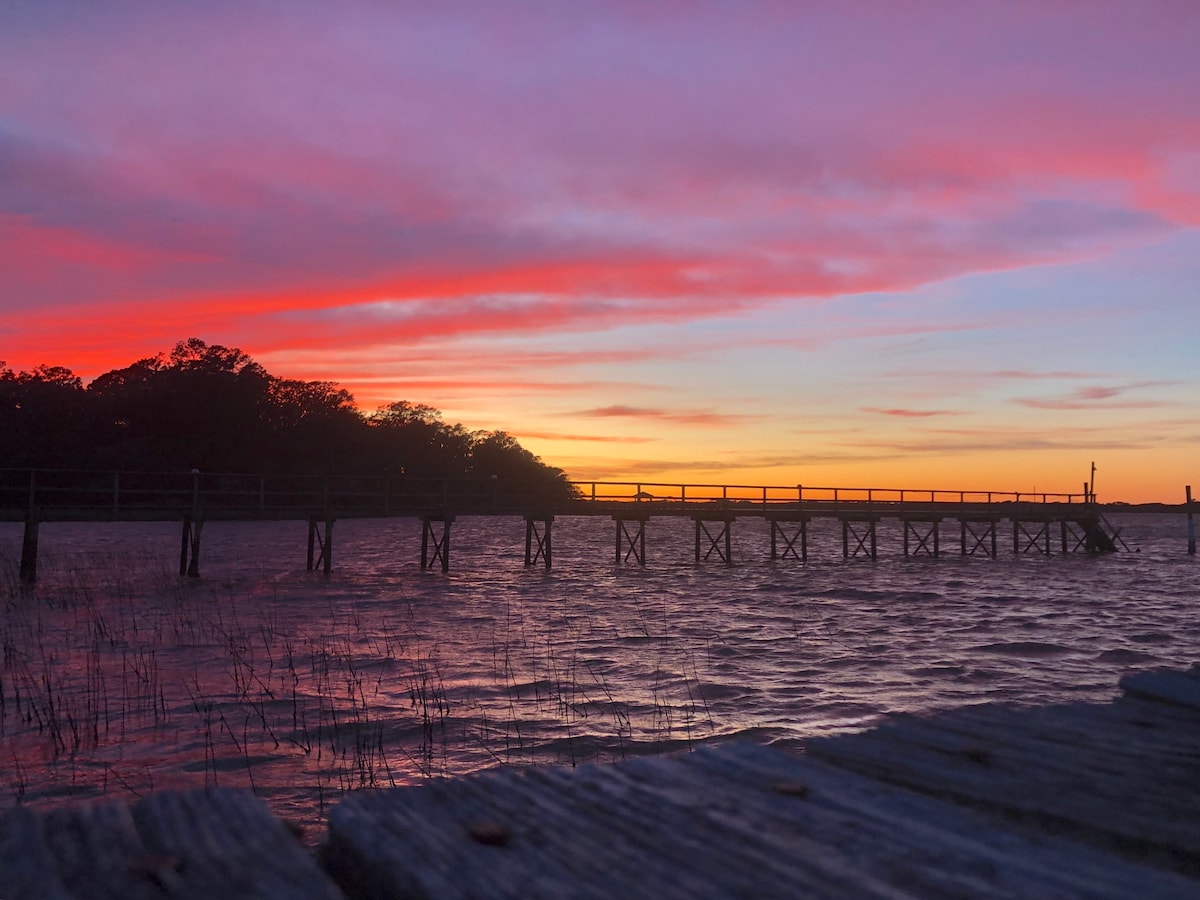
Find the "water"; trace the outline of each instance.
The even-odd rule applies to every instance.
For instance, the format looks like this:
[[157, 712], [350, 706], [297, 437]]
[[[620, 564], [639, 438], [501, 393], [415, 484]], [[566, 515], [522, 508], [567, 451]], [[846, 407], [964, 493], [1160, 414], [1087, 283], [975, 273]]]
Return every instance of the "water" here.
[[[305, 571], [306, 523], [210, 523], [204, 528], [200, 580], [178, 578], [179, 524], [43, 524], [37, 587], [22, 592], [15, 578], [21, 526], [0, 525], [0, 644], [0, 808], [22, 803], [43, 807], [95, 796], [130, 799], [155, 789], [211, 785], [251, 787], [279, 814], [315, 827], [342, 793], [507, 765], [609, 761], [738, 736], [799, 747], [809, 737], [866, 727], [888, 712], [924, 712], [983, 701], [1028, 704], [1110, 699], [1125, 671], [1194, 664], [1200, 657], [1196, 558], [1187, 556], [1184, 517], [1128, 514], [1114, 519], [1132, 550], [1101, 558], [1014, 556], [1001, 533], [1000, 558], [903, 559], [898, 523], [880, 523], [879, 561], [843, 560], [836, 522], [813, 523], [809, 563], [768, 561], [767, 524], [746, 518], [734, 524], [734, 568], [695, 563], [691, 521], [654, 518], [647, 527], [647, 568], [613, 565], [614, 525], [609, 519], [558, 519], [554, 524], [554, 571], [523, 568], [524, 524], [520, 519], [461, 519], [453, 525], [451, 574], [419, 570], [420, 522], [410, 519], [337, 522], [332, 577]], [[943, 550], [957, 551], [957, 534], [943, 535]]]

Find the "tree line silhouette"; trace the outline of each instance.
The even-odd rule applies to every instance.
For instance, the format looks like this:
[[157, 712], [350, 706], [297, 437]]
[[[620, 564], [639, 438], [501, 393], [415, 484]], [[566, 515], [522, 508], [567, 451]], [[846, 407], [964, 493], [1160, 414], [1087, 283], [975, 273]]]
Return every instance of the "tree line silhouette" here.
[[192, 338], [163, 353], [105, 373], [86, 385], [68, 368], [44, 365], [16, 373], [0, 361], [0, 468], [61, 468], [99, 470], [177, 471], [195, 468], [208, 472], [377, 476], [450, 479], [494, 477], [525, 484], [541, 493], [570, 495], [572, 488], [562, 470], [545, 464], [505, 431], [470, 431], [460, 424], [446, 424], [438, 410], [419, 403], [396, 401], [365, 415], [356, 408], [353, 395], [333, 382], [292, 380], [273, 376], [243, 351]]

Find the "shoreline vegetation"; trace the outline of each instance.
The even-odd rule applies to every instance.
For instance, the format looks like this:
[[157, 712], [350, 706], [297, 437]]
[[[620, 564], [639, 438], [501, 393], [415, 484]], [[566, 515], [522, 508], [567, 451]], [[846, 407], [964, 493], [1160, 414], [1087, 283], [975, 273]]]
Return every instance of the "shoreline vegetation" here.
[[366, 414], [357, 409], [353, 395], [333, 382], [283, 379], [272, 375], [242, 351], [192, 338], [161, 354], [100, 375], [86, 385], [68, 368], [45, 365], [17, 373], [0, 363], [0, 468], [135, 471], [271, 472], [279, 475], [408, 477], [418, 479], [498, 479], [525, 485], [542, 497], [571, 497], [571, 486], [563, 470], [545, 464], [504, 430], [473, 430], [443, 421], [441, 412], [429, 406], [400, 399]]
[[[501, 765], [604, 762], [691, 744], [717, 731], [701, 689], [701, 663], [667, 633], [637, 635], [647, 643], [646, 664], [657, 670], [650, 698], [622, 696], [580, 651], [580, 632], [597, 626], [572, 612], [572, 623], [535, 620], [512, 608], [491, 624], [490, 652], [468, 660], [426, 633], [404, 596], [380, 602], [316, 593], [307, 599], [271, 596], [271, 586], [203, 585], [180, 580], [166, 572], [132, 577], [116, 559], [65, 575], [50, 591], [22, 590], [10, 561], [1, 559], [4, 607], [0, 627], [0, 739], [6, 775], [0, 785], [0, 809], [116, 796], [136, 798], [160, 789], [206, 786], [247, 787], [277, 809], [313, 826], [337, 798], [358, 789], [404, 785]], [[537, 735], [524, 731], [536, 721]]]

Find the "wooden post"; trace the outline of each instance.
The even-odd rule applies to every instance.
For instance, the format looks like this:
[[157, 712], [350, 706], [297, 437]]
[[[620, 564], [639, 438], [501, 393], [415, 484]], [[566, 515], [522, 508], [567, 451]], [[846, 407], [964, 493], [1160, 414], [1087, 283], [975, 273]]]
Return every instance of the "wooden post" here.
[[325, 531], [323, 549], [323, 573], [327, 576], [331, 574], [332, 560], [332, 533], [334, 525], [334, 520], [331, 516], [327, 516], [325, 523]]
[[[770, 526], [771, 560], [791, 557], [807, 563], [807, 528], [808, 516], [803, 516], [796, 519], [800, 530], [790, 535], [785, 529], [780, 518], [769, 516]], [[800, 545], [800, 550], [795, 549], [798, 541]], [[780, 548], [780, 537], [784, 545]]]
[[24, 583], [30, 584], [36, 581], [37, 569], [38, 534], [39, 524], [37, 516], [31, 511], [25, 515], [21, 555], [19, 566], [19, 580]]
[[200, 547], [201, 530], [203, 522], [198, 519], [185, 518], [183, 522], [181, 545], [179, 575], [191, 577], [199, 577], [198, 562]]
[[120, 473], [115, 471], [113, 478], [113, 502], [112, 511], [115, 518], [119, 513], [120, 483]]
[[1196, 555], [1196, 528], [1193, 513], [1193, 507], [1191, 485], [1185, 486], [1186, 501], [1188, 546], [1188, 555]]
[[[430, 514], [422, 517], [422, 524], [421, 568], [426, 569], [432, 567], [433, 563], [440, 560], [442, 572], [447, 573], [449, 569], [450, 537], [451, 523], [455, 520], [454, 516]], [[434, 522], [442, 522], [442, 532], [439, 537], [434, 528]], [[432, 538], [432, 555], [429, 551]]]
[[307, 570], [312, 572], [319, 564], [325, 575], [331, 574], [332, 560], [332, 533], [334, 522], [333, 516], [327, 516], [324, 521], [324, 530], [322, 534], [318, 519], [315, 515], [309, 517], [306, 565]]
[[[694, 516], [695, 530], [695, 561], [698, 565], [703, 560], [707, 560], [715, 550], [723, 563], [728, 567], [732, 566], [732, 550], [731, 537], [732, 525], [735, 520], [731, 515], [719, 520], [705, 520], [703, 516]], [[714, 537], [708, 527], [710, 521], [714, 524], [719, 524], [721, 529]], [[702, 545], [701, 536], [702, 532], [708, 541], [708, 549], [702, 554]]]
[[[533, 515], [526, 515], [525, 568], [533, 567], [541, 558], [546, 570], [550, 570], [552, 566], [552, 524], [555, 517], [548, 515], [539, 516]], [[538, 529], [538, 522], [543, 524], [543, 530]]]
[[[628, 520], [614, 514], [613, 518], [616, 527], [615, 544], [615, 564], [620, 565], [627, 561], [631, 555], [639, 565], [644, 567], [646, 563], [645, 534], [647, 517], [641, 516]], [[631, 535], [627, 527], [630, 521], [637, 523], [637, 531]]]
[[187, 575], [188, 554], [190, 538], [190, 532], [191, 524], [188, 518], [183, 519], [182, 531], [179, 570], [179, 576]]

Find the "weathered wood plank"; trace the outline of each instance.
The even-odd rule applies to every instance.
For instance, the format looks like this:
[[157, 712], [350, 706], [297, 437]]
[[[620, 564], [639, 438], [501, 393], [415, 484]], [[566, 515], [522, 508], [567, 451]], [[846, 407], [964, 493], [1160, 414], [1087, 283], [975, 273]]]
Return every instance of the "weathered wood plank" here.
[[25, 810], [12, 810], [0, 820], [0, 894], [7, 900], [22, 898], [160, 900], [165, 896], [187, 900], [217, 897], [230, 900], [238, 898], [340, 900], [342, 894], [289, 832], [253, 795], [238, 791], [218, 790], [154, 794], [132, 806], [119, 802], [84, 804], [39, 815]]
[[[987, 723], [978, 717], [951, 713], [923, 720], [901, 716], [868, 733], [815, 740], [807, 748], [812, 756], [875, 778], [952, 801], [989, 809], [1047, 829], [1072, 834], [1134, 859], [1154, 862], [1191, 874], [1200, 873], [1200, 754], [1184, 750], [1168, 754], [1094, 752], [1085, 738], [1072, 745], [1014, 737], [1000, 722]], [[1099, 706], [1092, 733], [1100, 742], [1110, 724]], [[1185, 732], [1181, 740], [1197, 741], [1200, 731]]]
[[44, 839], [41, 817], [26, 808], [16, 808], [0, 816], [0, 883], [9, 896], [16, 898], [44, 898], [48, 900], [71, 900], [58, 875], [57, 864]]
[[786, 804], [788, 797], [801, 797], [787, 813], [793, 827], [818, 835], [859, 866], [886, 873], [891, 883], [904, 885], [920, 896], [951, 894], [974, 897], [1193, 897], [1199, 886], [1190, 879], [1131, 863], [1083, 844], [1016, 828], [1000, 827], [991, 818], [809, 759], [792, 762], [768, 749], [747, 744], [735, 755], [700, 751], [681, 759], [681, 765], [714, 773], [734, 796], [746, 783], [769, 783]]
[[1119, 682], [1120, 686], [1126, 693], [1145, 698], [1187, 707], [1191, 709], [1200, 710], [1200, 668], [1195, 667], [1188, 671], [1152, 671], [1135, 673], [1124, 677]]
[[1129, 897], [1192, 898], [1198, 883], [1180, 875], [1135, 864], [1072, 841], [997, 824], [996, 820], [833, 767], [754, 745], [732, 745], [677, 757], [643, 758], [616, 765], [495, 772], [445, 783], [348, 797], [330, 813], [330, 852], [351, 896], [498, 897], [618, 896], [699, 897], [786, 895], [817, 897]]

